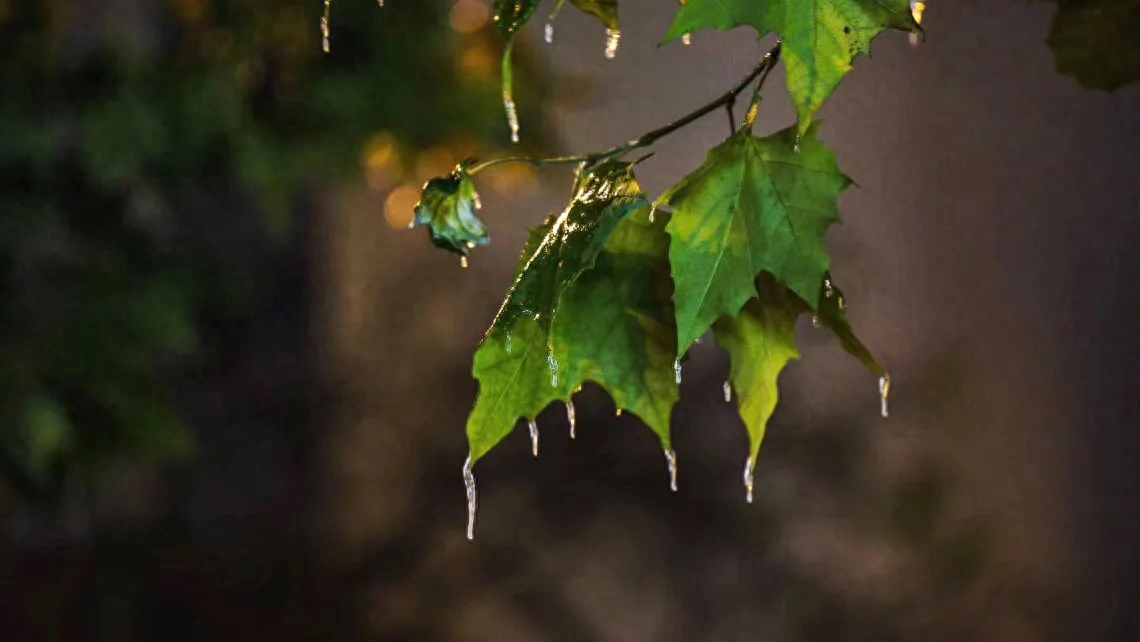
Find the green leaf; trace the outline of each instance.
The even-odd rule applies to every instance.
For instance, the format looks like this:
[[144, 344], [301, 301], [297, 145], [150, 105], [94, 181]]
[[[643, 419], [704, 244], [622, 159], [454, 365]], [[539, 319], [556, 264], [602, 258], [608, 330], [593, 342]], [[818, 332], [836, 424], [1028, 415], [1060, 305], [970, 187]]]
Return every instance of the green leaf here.
[[846, 300], [843, 293], [833, 281], [829, 273], [824, 279], [817, 316], [821, 325], [832, 331], [845, 351], [856, 358], [870, 371], [877, 376], [882, 377], [886, 374], [885, 368], [876, 360], [859, 338], [855, 335], [845, 312]]
[[1136, 0], [1060, 0], [1058, 10], [1046, 42], [1054, 52], [1056, 67], [1059, 73], [1075, 77], [1087, 89], [1110, 91], [1140, 79], [1140, 3]]
[[820, 298], [820, 285], [830, 260], [823, 240], [827, 228], [839, 219], [835, 200], [851, 181], [839, 171], [832, 153], [815, 138], [813, 126], [796, 146], [796, 131], [792, 127], [760, 140], [743, 128], [709, 153], [703, 165], [659, 198], [673, 207], [673, 215], [667, 229], [671, 236], [670, 259], [676, 290], [678, 349], [681, 354], [720, 316], [733, 316], [756, 292], [754, 280], [761, 270], [768, 270], [815, 309]]
[[563, 364], [557, 362], [551, 331], [561, 298], [583, 272], [591, 268], [619, 220], [646, 204], [629, 163], [610, 161], [588, 170], [579, 178], [573, 198], [564, 211], [549, 218], [533, 232], [521, 258], [515, 280], [500, 310], [475, 354], [473, 375], [480, 383], [480, 393], [467, 424], [472, 461], [476, 461], [508, 433], [520, 417], [532, 419], [552, 400], [569, 398], [571, 387]]
[[474, 213], [479, 206], [478, 196], [469, 175], [459, 166], [451, 176], [433, 178], [424, 185], [420, 200], [415, 206], [412, 226], [427, 225], [432, 243], [438, 247], [466, 256], [475, 245], [485, 245], [490, 241], [485, 225]]
[[530, 19], [539, 6], [539, 0], [494, 0], [492, 5], [494, 22], [506, 40], [511, 39]]
[[782, 42], [782, 57], [786, 65], [787, 85], [796, 105], [801, 131], [806, 130], [818, 110], [850, 69], [853, 60], [858, 54], [869, 53], [871, 40], [883, 29], [890, 28], [922, 33], [912, 14], [908, 0], [689, 0], [678, 9], [673, 23], [665, 37], [667, 41], [705, 27], [725, 30], [745, 25], [754, 27], [760, 37], [776, 31]]
[[740, 414], [748, 431], [750, 446], [749, 456], [754, 458], [764, 437], [767, 423], [776, 406], [778, 398], [777, 378], [789, 360], [800, 358], [795, 342], [795, 326], [797, 317], [808, 308], [803, 302], [775, 279], [771, 274], [765, 272], [757, 280], [758, 297], [749, 300], [737, 317], [720, 319], [713, 328], [718, 344], [728, 352], [731, 361], [729, 380], [738, 400]]
[[618, 4], [617, 0], [570, 0], [572, 4], [580, 10], [595, 17], [608, 29], [614, 31], [618, 30]]
[[668, 237], [664, 231], [664, 220], [659, 216], [655, 224], [650, 222], [647, 205], [632, 214], [618, 225], [592, 268], [581, 275], [576, 283], [564, 294], [554, 330], [554, 342], [558, 363], [566, 367], [567, 379], [572, 385], [594, 380], [610, 393], [617, 408], [635, 413], [658, 435], [664, 448], [671, 448], [669, 428], [672, 409], [679, 396], [673, 366], [677, 354], [671, 282], [668, 263]]

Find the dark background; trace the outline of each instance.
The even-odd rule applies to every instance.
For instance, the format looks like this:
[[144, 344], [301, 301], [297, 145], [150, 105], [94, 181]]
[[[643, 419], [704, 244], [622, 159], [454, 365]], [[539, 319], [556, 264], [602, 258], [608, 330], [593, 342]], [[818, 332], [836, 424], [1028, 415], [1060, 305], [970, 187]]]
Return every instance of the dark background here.
[[[176, 53], [191, 36], [166, 14], [194, 3], [86, 1], [56, 23], [26, 28], [35, 39], [53, 33], [73, 51], [34, 75], [27, 66], [5, 66], [4, 114], [85, 114], [96, 99], [44, 87], [78, 86], [75, 61], [135, 33], [148, 80], [136, 80], [162, 132], [153, 157], [49, 155], [45, 171], [5, 172], [3, 216], [12, 221], [29, 194], [44, 194], [63, 224], [6, 227], [4, 339], [9, 364], [28, 346], [53, 345], [74, 326], [24, 322], [98, 318], [107, 328], [81, 345], [120, 345], [112, 328], [143, 321], [104, 317], [51, 302], [101, 299], [105, 287], [71, 290], [95, 259], [59, 282], [23, 259], [35, 240], [71, 258], [65, 238], [134, 258], [106, 278], [124, 303], [169, 269], [173, 293], [138, 314], [186, 309], [158, 326], [188, 325], [193, 341], [160, 331], [143, 374], [86, 374], [87, 351], [31, 351], [37, 383], [4, 372], [5, 408], [62, 407], [71, 441], [4, 485], [0, 542], [0, 640], [1138, 640], [1136, 613], [1140, 388], [1136, 242], [1140, 242], [1140, 95], [1135, 85], [1110, 94], [1089, 91], [1056, 72], [1044, 41], [1055, 5], [1017, 2], [932, 2], [926, 13], [927, 43], [913, 49], [902, 34], [884, 34], [824, 109], [822, 135], [859, 185], [840, 201], [845, 221], [829, 237], [854, 326], [893, 374], [892, 416], [879, 419], [876, 384], [823, 333], [800, 327], [803, 357], [782, 376], [782, 400], [757, 464], [757, 502], [745, 505], [740, 480], [746, 435], [719, 391], [728, 363], [710, 341], [693, 351], [674, 422], [681, 491], [672, 495], [656, 438], [634, 418], [615, 418], [609, 398], [590, 386], [578, 398], [578, 439], [571, 443], [560, 406], [541, 415], [542, 457], [534, 461], [521, 429], [480, 462], [477, 540], [464, 539], [463, 425], [476, 391], [469, 361], [506, 288], [528, 227], [559, 207], [569, 190], [568, 171], [490, 170], [478, 180], [494, 242], [475, 253], [467, 270], [406, 227], [415, 186], [471, 148], [485, 155], [506, 148], [507, 131], [495, 99], [498, 43], [491, 27], [463, 36], [447, 26], [450, 3], [334, 1], [332, 55], [319, 56], [318, 2], [280, 4], [303, 21], [292, 69], [238, 97], [247, 119], [202, 126], [209, 142], [193, 147], [185, 113], [219, 113], [220, 98], [168, 113], [167, 85], [190, 86]], [[625, 0], [619, 56], [605, 61], [601, 26], [567, 7], [551, 46], [540, 43], [542, 10], [523, 38], [524, 143], [578, 152], [605, 148], [679, 116], [725, 90], [771, 45], [746, 31], [694, 33], [692, 46], [656, 45], [671, 16], [670, 3]], [[128, 433], [91, 458], [89, 396], [138, 378], [161, 381], [163, 393], [126, 386], [129, 398], [168, 399], [170, 420], [102, 419], [105, 424], [181, 425], [196, 445], [142, 449]], [[717, 113], [664, 140], [640, 172], [644, 187], [656, 193], [697, 165], [728, 127]], [[160, 193], [169, 235], [136, 237], [131, 210], [140, 193]], [[259, 31], [266, 6], [205, 2], [236, 36]], [[756, 130], [782, 129], [795, 118], [777, 73]], [[32, 127], [11, 117], [0, 141], [6, 162], [25, 153], [13, 133]], [[113, 102], [108, 119], [139, 132], [140, 119]], [[22, 42], [6, 37], [0, 51], [11, 64]], [[97, 210], [77, 190], [115, 197]], [[274, 142], [241, 142], [252, 128]]]

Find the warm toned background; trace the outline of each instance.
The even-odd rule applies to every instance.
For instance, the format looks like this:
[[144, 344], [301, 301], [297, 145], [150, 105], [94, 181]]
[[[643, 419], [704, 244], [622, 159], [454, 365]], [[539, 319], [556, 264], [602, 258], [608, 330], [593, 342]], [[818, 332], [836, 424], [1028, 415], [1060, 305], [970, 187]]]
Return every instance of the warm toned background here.
[[[799, 328], [804, 356], [783, 375], [783, 398], [757, 466], [757, 503], [745, 505], [740, 479], [746, 437], [720, 393], [726, 358], [706, 341], [687, 364], [674, 430], [681, 490], [670, 494], [663, 458], [652, 434], [631, 417], [616, 419], [606, 395], [588, 387], [578, 401], [578, 439], [571, 442], [560, 406], [541, 415], [542, 457], [533, 460], [522, 428], [478, 464], [480, 507], [476, 542], [464, 539], [463, 425], [477, 388], [469, 375], [471, 354], [505, 292], [526, 228], [559, 207], [569, 188], [567, 171], [490, 173], [479, 182], [494, 244], [473, 254], [469, 270], [406, 229], [408, 199], [376, 176], [324, 191], [298, 225], [287, 257], [261, 267], [277, 271], [283, 294], [240, 339], [235, 359], [191, 396], [187, 411], [200, 439], [199, 455], [174, 473], [130, 473], [77, 509], [92, 526], [70, 530], [35, 511], [13, 511], [0, 556], [0, 640], [609, 640], [616, 641], [853, 640], [1137, 640], [1135, 601], [1140, 496], [1134, 466], [1140, 459], [1140, 347], [1134, 277], [1140, 240], [1140, 92], [1092, 93], [1056, 73], [1043, 41], [1053, 9], [1049, 3], [931, 1], [927, 44], [912, 49], [903, 35], [885, 34], [824, 109], [822, 135], [859, 186], [841, 199], [845, 223], [830, 233], [836, 268], [860, 336], [892, 368], [892, 416], [879, 419], [876, 382], [811, 325]], [[558, 77], [549, 116], [565, 151], [602, 149], [674, 118], [725, 90], [768, 48], [745, 31], [694, 34], [692, 47], [655, 44], [669, 23], [670, 2], [623, 0], [623, 39], [616, 61], [605, 61], [599, 25], [567, 8], [540, 60]], [[641, 172], [642, 184], [656, 192], [696, 165], [728, 128], [719, 112], [663, 141]], [[775, 76], [756, 129], [766, 131], [789, 125], [794, 113]], [[535, 23], [524, 35], [538, 46], [541, 27]]]

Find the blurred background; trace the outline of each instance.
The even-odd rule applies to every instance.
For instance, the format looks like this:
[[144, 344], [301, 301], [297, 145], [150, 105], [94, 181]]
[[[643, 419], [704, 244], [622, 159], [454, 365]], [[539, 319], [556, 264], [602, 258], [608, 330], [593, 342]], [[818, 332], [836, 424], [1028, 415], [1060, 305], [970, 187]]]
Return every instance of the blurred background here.
[[[475, 252], [468, 270], [407, 227], [420, 185], [466, 156], [505, 153], [510, 139], [498, 96], [499, 38], [479, 0], [334, 0], [330, 55], [321, 54], [318, 0], [0, 0], [0, 641], [487, 640], [733, 641], [738, 640], [1136, 640], [1140, 522], [1140, 336], [1134, 278], [1140, 262], [1140, 89], [1093, 93], [1057, 71], [1045, 42], [1055, 3], [935, 1], [926, 9], [927, 43], [912, 48], [903, 34], [884, 34], [824, 109], [822, 135], [859, 186], [841, 198], [845, 221], [829, 237], [856, 330], [893, 372], [892, 417], [879, 419], [877, 384], [824, 333], [800, 327], [803, 358], [782, 376], [782, 400], [756, 467], [757, 503], [744, 503], [745, 431], [720, 393], [728, 361], [709, 340], [692, 353], [673, 423], [681, 489], [674, 495], [655, 436], [589, 385], [578, 397], [578, 439], [571, 442], [561, 406], [541, 415], [542, 457], [534, 460], [522, 429], [480, 461], [477, 541], [464, 539], [464, 420], [476, 394], [470, 357], [505, 293], [527, 229], [561, 207], [571, 187], [569, 170], [503, 166], [477, 177], [494, 243]], [[622, 44], [615, 61], [604, 59], [605, 29], [570, 7], [559, 16], [553, 45], [541, 43], [545, 5], [515, 48], [524, 152], [583, 152], [605, 148], [685, 114], [733, 85], [771, 45], [746, 31], [694, 33], [692, 46], [657, 45], [673, 13], [670, 2], [622, 0]], [[719, 112], [665, 139], [639, 175], [655, 193], [695, 167], [728, 130]], [[795, 120], [777, 73], [756, 129], [771, 132]]]

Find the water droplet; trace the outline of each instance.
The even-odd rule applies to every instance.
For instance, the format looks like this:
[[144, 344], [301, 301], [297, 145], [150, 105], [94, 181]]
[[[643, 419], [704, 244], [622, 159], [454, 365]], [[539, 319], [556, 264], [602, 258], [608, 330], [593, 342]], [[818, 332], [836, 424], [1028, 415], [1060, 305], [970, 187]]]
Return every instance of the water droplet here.
[[472, 192], [472, 198], [474, 206], [476, 210], [482, 210], [482, 205], [481, 200], [479, 194], [476, 192]]
[[753, 487], [754, 469], [755, 461], [754, 457], [749, 456], [746, 461], [742, 477], [746, 492], [746, 500], [749, 504], [753, 503]]
[[466, 269], [468, 266], [468, 257], [464, 255], [460, 255], [460, 265], [462, 269]]
[[794, 151], [797, 155], [801, 152], [801, 148], [799, 142], [796, 142], [794, 146]]
[[678, 488], [677, 479], [677, 458], [674, 450], [670, 448], [664, 448], [663, 452], [666, 459], [670, 478], [670, 487], [673, 492], [677, 492]]
[[535, 458], [538, 458], [539, 446], [539, 435], [536, 420], [534, 419], [528, 420], [528, 425], [532, 446], [532, 453]]
[[384, 6], [384, 0], [378, 0], [378, 3], [379, 7], [383, 8]]
[[732, 399], [732, 387], [729, 381], [726, 380], [723, 384], [723, 389], [724, 399], [726, 403], [730, 403]]
[[566, 403], [566, 410], [569, 427], [569, 434], [571, 439], [576, 439], [576, 412], [572, 400], [568, 400]]
[[519, 134], [519, 119], [516, 105], [512, 97], [508, 92], [504, 92], [503, 99], [505, 109], [511, 133], [511, 139], [513, 143], [518, 143], [520, 139]]
[[505, 337], [505, 350], [508, 355], [512, 353], [512, 339], [510, 333], [508, 332]]
[[552, 19], [545, 24], [544, 33], [544, 38], [546, 43], [552, 44], [554, 40], [554, 24]]
[[607, 29], [606, 35], [607, 35], [605, 50], [605, 57], [611, 60], [615, 58], [619, 44], [621, 35], [620, 31], [613, 29]]
[[558, 387], [558, 364], [553, 354], [548, 352], [547, 359], [548, 367], [551, 373], [551, 377], [550, 384], [552, 388]]
[[832, 298], [834, 295], [834, 289], [832, 283], [828, 277], [824, 282], [824, 294], [826, 298]]
[[324, 0], [324, 12], [320, 20], [320, 31], [322, 39], [322, 51], [326, 54], [330, 52], [330, 24], [331, 0]]
[[837, 298], [837, 305], [839, 310], [846, 310], [846, 304], [845, 299], [842, 295]]
[[469, 454], [463, 466], [463, 475], [466, 492], [468, 520], [467, 523], [467, 539], [474, 541], [474, 530], [477, 501], [476, 481], [473, 472], [473, 462]]
[[692, 39], [690, 33], [686, 33], [682, 35], [681, 41], [683, 45], [687, 47], [691, 45]]
[[891, 380], [889, 374], [884, 374], [879, 380], [879, 389], [881, 401], [881, 416], [886, 419], [889, 415], [888, 399], [890, 391]]
[[820, 319], [818, 315], [813, 315], [812, 318], [812, 323], [813, 327], [817, 328], [821, 328], [821, 323]]
[[655, 202], [652, 206], [650, 211], [648, 215], [648, 222], [652, 225], [655, 221], [655, 214], [657, 206]]
[[409, 229], [413, 229], [416, 225], [416, 219], [414, 215], [413, 218], [409, 221], [408, 228]]
[[623, 409], [619, 407], [615, 411], [615, 417], [621, 418], [619, 417], [621, 417], [623, 413]]
[[681, 364], [678, 358], [674, 363], [675, 383], [680, 386], [682, 379], [682, 371]]

